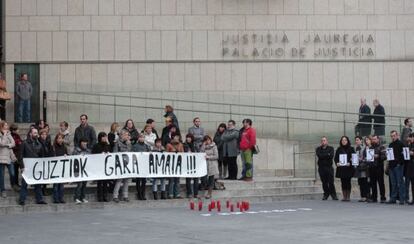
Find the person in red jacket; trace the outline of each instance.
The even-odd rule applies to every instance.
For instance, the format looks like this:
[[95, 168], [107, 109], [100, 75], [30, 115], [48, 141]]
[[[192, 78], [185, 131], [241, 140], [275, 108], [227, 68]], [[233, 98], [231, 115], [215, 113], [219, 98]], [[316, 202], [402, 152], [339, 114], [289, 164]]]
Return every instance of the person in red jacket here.
[[244, 119], [242, 123], [243, 123], [243, 129], [241, 130], [240, 143], [239, 145], [241, 153], [242, 165], [243, 166], [242, 177], [240, 180], [248, 181], [252, 181], [253, 175], [253, 151], [255, 147], [256, 143], [256, 131], [252, 126], [252, 120], [250, 119]]

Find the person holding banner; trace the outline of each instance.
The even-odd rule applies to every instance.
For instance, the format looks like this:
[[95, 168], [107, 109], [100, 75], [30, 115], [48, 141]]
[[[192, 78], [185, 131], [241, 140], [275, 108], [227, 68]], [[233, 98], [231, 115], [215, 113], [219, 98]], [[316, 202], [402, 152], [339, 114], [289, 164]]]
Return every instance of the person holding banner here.
[[328, 145], [327, 137], [323, 136], [321, 139], [321, 144], [316, 150], [316, 155], [318, 159], [318, 171], [321, 180], [324, 193], [322, 200], [327, 200], [330, 195], [333, 200], [338, 200], [335, 187], [334, 180], [334, 170], [332, 166], [333, 164], [334, 152], [334, 148]]
[[[193, 198], [191, 197], [198, 198], [199, 183], [199, 179], [197, 178], [186, 178], [186, 197], [189, 198]], [[194, 138], [193, 134], [188, 134], [187, 133], [186, 138], [184, 145], [184, 152], [192, 153], [195, 152]], [[191, 181], [193, 181], [193, 184], [191, 184]]]
[[[23, 158], [39, 158], [43, 157], [42, 152], [42, 146], [38, 140], [38, 131], [36, 128], [32, 127], [30, 130], [28, 138], [24, 142], [22, 146], [21, 154]], [[25, 180], [23, 178], [22, 180], [20, 192], [19, 205], [23, 205], [24, 207], [28, 192], [27, 190], [28, 186]], [[36, 204], [47, 204], [43, 199], [41, 185], [38, 184], [34, 185]], [[22, 172], [24, 169], [24, 163], [22, 163]]]
[[358, 179], [358, 183], [360, 187], [360, 192], [361, 198], [358, 202], [367, 202], [370, 196], [370, 190], [368, 182], [368, 169], [374, 162], [374, 150], [372, 146], [372, 140], [371, 136], [368, 136], [364, 138], [365, 146], [361, 152], [361, 156], [362, 156], [357, 167]]
[[[74, 197], [76, 204], [87, 203], [89, 202], [85, 198], [85, 191], [87, 183], [87, 181], [83, 181], [81, 182], [77, 182], [77, 186], [75, 190]], [[84, 137], [80, 139], [80, 145], [73, 150], [72, 155], [86, 155], [91, 154], [91, 150], [88, 147], [88, 139]], [[74, 174], [78, 173], [80, 172], [74, 172], [76, 173]]]
[[[53, 156], [57, 157], [58, 156], [64, 156], [68, 155], [68, 150], [65, 144], [65, 135], [60, 133], [57, 133], [55, 137], [53, 145]], [[59, 204], [59, 203], [63, 204], [65, 203], [64, 198], [64, 184], [62, 183], [56, 183], [54, 184], [53, 185], [53, 199], [55, 204]]]
[[[137, 143], [133, 145], [132, 146], [132, 151], [135, 152], [149, 152], [151, 151], [151, 147], [149, 145], [145, 144], [145, 135], [141, 133], [142, 134], [139, 134]], [[146, 195], [146, 178], [137, 178], [136, 181], [137, 199], [140, 200], [147, 200]]]
[[371, 197], [368, 202], [378, 202], [378, 197], [377, 184], [380, 192], [380, 200], [382, 204], [386, 202], [385, 192], [384, 175], [384, 162], [386, 158], [385, 155], [385, 149], [383, 145], [381, 145], [380, 137], [377, 135], [372, 135], [372, 144], [374, 151], [374, 162], [369, 168], [369, 179], [371, 190]]
[[404, 166], [403, 150], [404, 144], [399, 138], [397, 131], [394, 130], [390, 133], [392, 141], [387, 149], [387, 157], [389, 164], [389, 174], [391, 182], [391, 199], [386, 203], [391, 204], [395, 204], [398, 196], [400, 206], [401, 205], [404, 205], [405, 199], [405, 185], [403, 177], [404, 175]]
[[[100, 132], [98, 135], [98, 143], [93, 146], [92, 150], [92, 154], [98, 154], [105, 153], [103, 154], [109, 153], [112, 151], [111, 147], [109, 143], [107, 134], [104, 132]], [[108, 202], [108, 198], [107, 195], [109, 191], [109, 180], [98, 180], [97, 183], [97, 196], [98, 202]]]
[[[113, 152], [130, 152], [132, 151], [132, 147], [130, 139], [130, 136], [128, 131], [123, 129], [120, 133], [120, 139], [113, 149]], [[121, 183], [122, 185], [122, 194], [123, 198], [122, 200], [126, 202], [129, 202], [128, 193], [129, 179], [117, 179], [115, 183], [115, 185], [113, 193], [113, 201], [117, 203], [120, 201], [118, 197], [119, 195], [119, 191], [121, 187]]]
[[[166, 183], [165, 185], [166, 179], [164, 178], [154, 178], [153, 181], [152, 189], [154, 198], [154, 200], [158, 200], [158, 181], [160, 182], [161, 196], [161, 200], [166, 200]], [[161, 138], [159, 138], [155, 140], [155, 145], [153, 149], [151, 150], [154, 152], [164, 152], [165, 150], [163, 146], [162, 147], [162, 142]]]
[[346, 136], [342, 136], [339, 143], [341, 145], [337, 149], [335, 154], [334, 161], [337, 167], [336, 172], [336, 178], [341, 178], [341, 184], [343, 199], [341, 200], [346, 202], [350, 201], [351, 189], [351, 180], [354, 174], [354, 169], [351, 164], [352, 160], [352, 155], [355, 151], [350, 142], [349, 138]]
[[[168, 184], [169, 192], [168, 199], [181, 199], [180, 192], [180, 181], [179, 183], [180, 178], [174, 177], [170, 177], [169, 180], [169, 186]], [[167, 144], [167, 152], [184, 152], [184, 148], [182, 143], [181, 142], [181, 138], [180, 134], [172, 133], [171, 136], [172, 139], [170, 143]]]

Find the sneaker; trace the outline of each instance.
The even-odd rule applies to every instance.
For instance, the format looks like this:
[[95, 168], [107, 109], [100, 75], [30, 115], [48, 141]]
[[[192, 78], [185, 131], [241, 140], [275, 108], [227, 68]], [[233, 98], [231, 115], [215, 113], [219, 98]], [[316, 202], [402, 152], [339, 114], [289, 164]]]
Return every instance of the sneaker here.
[[88, 200], [84, 199], [81, 201], [84, 203], [88, 203]]
[[83, 202], [81, 200], [77, 199], [75, 199], [76, 204], [81, 204]]
[[7, 196], [7, 195], [6, 191], [2, 191], [1, 193], [1, 197], [6, 198]]

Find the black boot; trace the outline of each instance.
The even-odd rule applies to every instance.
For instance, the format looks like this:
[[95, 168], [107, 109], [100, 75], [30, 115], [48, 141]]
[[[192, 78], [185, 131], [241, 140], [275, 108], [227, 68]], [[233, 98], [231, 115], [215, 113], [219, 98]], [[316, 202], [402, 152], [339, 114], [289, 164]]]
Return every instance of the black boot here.
[[137, 200], [142, 200], [141, 192], [139, 190], [137, 193]]
[[166, 200], [167, 198], [166, 197], [166, 193], [167, 192], [163, 191], [161, 193], [161, 200]]
[[157, 192], [153, 192], [153, 194], [154, 200], [158, 200], [158, 196]]

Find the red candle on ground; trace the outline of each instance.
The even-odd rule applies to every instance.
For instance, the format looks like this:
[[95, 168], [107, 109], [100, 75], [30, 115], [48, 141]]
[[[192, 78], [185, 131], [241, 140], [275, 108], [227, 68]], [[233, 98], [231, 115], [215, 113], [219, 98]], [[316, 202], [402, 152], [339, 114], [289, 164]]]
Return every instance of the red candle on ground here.
[[217, 211], [220, 212], [221, 212], [221, 205], [219, 203], [217, 206]]
[[216, 204], [214, 200], [212, 200], [211, 203], [211, 208], [214, 209], [216, 205]]
[[199, 206], [199, 211], [202, 211], [203, 203], [201, 201], [197, 204], [199, 205], [198, 208]]
[[217, 201], [217, 208], [219, 208], [220, 207], [221, 209], [221, 202], [219, 201]]
[[232, 203], [230, 206], [230, 211], [233, 212], [234, 212], [234, 205]]
[[230, 201], [228, 199], [226, 202], [226, 208], [228, 209], [230, 206]]
[[190, 209], [193, 210], [194, 210], [194, 202], [192, 200], [190, 203]]

